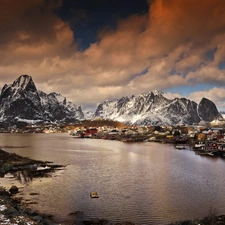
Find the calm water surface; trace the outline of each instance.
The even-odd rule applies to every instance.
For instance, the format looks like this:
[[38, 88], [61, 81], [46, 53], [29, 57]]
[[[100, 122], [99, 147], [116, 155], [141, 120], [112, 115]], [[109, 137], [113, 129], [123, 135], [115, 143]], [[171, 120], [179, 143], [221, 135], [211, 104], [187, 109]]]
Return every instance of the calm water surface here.
[[[67, 165], [65, 169], [56, 173], [50, 178], [35, 179], [23, 188], [24, 199], [38, 201], [38, 204], [31, 204], [30, 208], [54, 215], [58, 221], [67, 220], [70, 212], [83, 211], [82, 218], [104, 218], [114, 222], [130, 221], [139, 224], [167, 224], [175, 221], [202, 217], [207, 215], [211, 207], [217, 210], [218, 214], [225, 214], [225, 159], [201, 156], [190, 150], [176, 150], [173, 145], [147, 142], [139, 143], [125, 143], [117, 141], [86, 139], [76, 139], [68, 134], [0, 134], [0, 145], [3, 150], [35, 159], [53, 162], [59, 164]], [[89, 195], [91, 191], [97, 191], [100, 197], [92, 200]], [[34, 196], [28, 195], [31, 193], [39, 193]]]

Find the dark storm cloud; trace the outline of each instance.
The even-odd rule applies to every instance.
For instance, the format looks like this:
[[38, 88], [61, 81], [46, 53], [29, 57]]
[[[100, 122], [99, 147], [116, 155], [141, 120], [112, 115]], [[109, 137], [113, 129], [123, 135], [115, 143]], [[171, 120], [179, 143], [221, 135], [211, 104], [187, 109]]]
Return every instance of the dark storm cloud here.
[[18, 1], [16, 0], [1, 0], [0, 17], [0, 30], [1, 34], [0, 39], [0, 43], [1, 53], [0, 51], [1, 62], [7, 64], [18, 61], [27, 59], [29, 60], [33, 58], [37, 60], [43, 57], [43, 53], [47, 56], [56, 54], [60, 51], [61, 54], [65, 53], [59, 49], [63, 47], [65, 51], [67, 46], [73, 42], [73, 33], [68, 24], [64, 23], [61, 19], [54, 14], [54, 10], [61, 6], [61, 1], [57, 1], [33, 0], [35, 1], [25, 0]]

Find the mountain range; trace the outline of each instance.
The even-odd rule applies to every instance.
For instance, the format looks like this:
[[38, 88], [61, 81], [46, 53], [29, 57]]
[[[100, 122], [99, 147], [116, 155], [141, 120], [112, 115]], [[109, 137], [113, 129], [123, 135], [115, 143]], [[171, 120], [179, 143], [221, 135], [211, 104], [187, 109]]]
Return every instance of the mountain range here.
[[87, 112], [84, 116], [84, 114], [81, 107], [69, 101], [59, 93], [52, 92], [54, 93], [47, 94], [37, 89], [31, 76], [26, 75], [22, 75], [11, 84], [3, 86], [0, 97], [0, 124], [9, 124], [47, 122], [53, 122], [57, 123], [68, 122], [72, 122], [88, 119], [102, 118], [107, 119], [120, 121], [126, 124], [147, 125], [172, 125], [191, 124], [203, 122], [210, 122], [214, 120], [223, 120], [222, 116], [218, 111], [216, 105], [208, 99], [202, 98], [199, 104], [186, 98], [167, 99], [161, 91], [152, 91], [148, 93], [135, 95], [128, 97], [123, 97], [114, 101], [110, 100], [107, 100], [100, 104], [98, 106], [94, 113]]

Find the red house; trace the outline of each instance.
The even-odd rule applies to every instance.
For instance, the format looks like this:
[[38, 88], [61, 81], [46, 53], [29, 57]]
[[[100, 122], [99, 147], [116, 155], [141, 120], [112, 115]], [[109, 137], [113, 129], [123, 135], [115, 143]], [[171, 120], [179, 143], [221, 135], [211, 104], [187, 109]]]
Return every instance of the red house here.
[[85, 137], [90, 137], [94, 135], [98, 132], [97, 128], [94, 128], [90, 127], [92, 128], [87, 128], [85, 132]]

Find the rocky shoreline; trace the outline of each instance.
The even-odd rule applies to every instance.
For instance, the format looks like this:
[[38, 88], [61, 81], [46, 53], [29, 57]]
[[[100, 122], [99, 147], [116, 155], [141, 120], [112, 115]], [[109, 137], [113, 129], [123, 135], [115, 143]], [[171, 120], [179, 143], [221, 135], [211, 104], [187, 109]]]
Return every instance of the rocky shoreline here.
[[221, 215], [219, 216], [207, 216], [203, 218], [199, 219], [192, 220], [188, 220], [172, 223], [169, 225], [224, 225], [225, 223], [225, 215]]
[[[19, 192], [19, 188], [14, 185], [9, 188], [4, 187], [0, 185], [0, 224], [21, 224], [34, 225], [58, 225], [53, 220], [51, 215], [46, 215], [30, 210], [26, 205], [22, 203], [21, 198], [15, 197], [15, 194]], [[33, 177], [46, 174], [52, 172], [57, 169], [63, 167], [60, 165], [55, 165], [50, 162], [45, 162], [24, 157], [18, 155], [14, 153], [9, 153], [4, 151], [0, 148], [0, 177], [4, 177], [7, 174], [26, 170], [31, 172]]]
[[[23, 203], [21, 198], [14, 195], [19, 192], [19, 188], [14, 185], [9, 188], [4, 187], [0, 185], [0, 224], [9, 225], [67, 225], [83, 224], [84, 225], [114, 225], [107, 220], [97, 218], [93, 219], [83, 220], [78, 223], [76, 221], [76, 217], [83, 214], [83, 212], [74, 212], [69, 215], [69, 220], [58, 223], [53, 220], [53, 216], [40, 213], [41, 212], [36, 212], [30, 209], [27, 204]], [[9, 153], [4, 151], [0, 148], [0, 177], [4, 177], [8, 173], [13, 173], [26, 170], [32, 173], [32, 177], [39, 176], [46, 176], [50, 173], [65, 166], [59, 165], [55, 165], [51, 163], [53, 162], [35, 160], [28, 158], [20, 156], [14, 153]], [[127, 222], [113, 224], [116, 225], [133, 225], [135, 223]]]
[[37, 212], [35, 212], [26, 207], [22, 205], [20, 199], [14, 198], [12, 198], [11, 194], [10, 194], [6, 192], [5, 194], [0, 196], [0, 224], [12, 224], [37, 225], [54, 225], [58, 224], [56, 223], [52, 220], [52, 216], [48, 215], [41, 214]]

